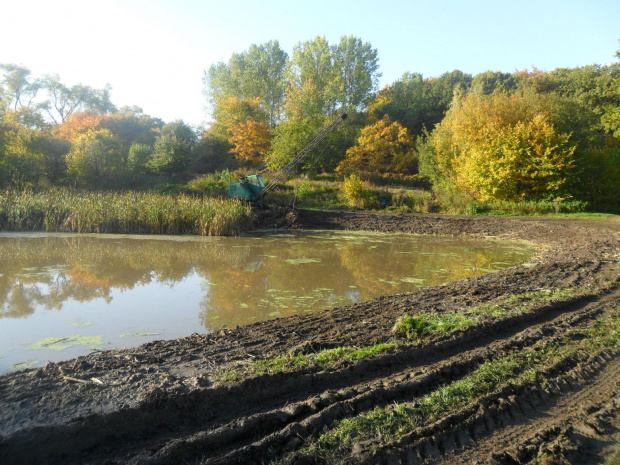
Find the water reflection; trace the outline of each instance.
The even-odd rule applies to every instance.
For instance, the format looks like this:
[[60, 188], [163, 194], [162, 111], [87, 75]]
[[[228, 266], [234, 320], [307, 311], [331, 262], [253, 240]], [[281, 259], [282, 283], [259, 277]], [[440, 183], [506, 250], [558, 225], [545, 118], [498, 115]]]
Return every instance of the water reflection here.
[[[44, 337], [64, 337], [69, 333], [104, 338], [104, 348], [142, 343], [150, 339], [172, 337], [320, 309], [365, 300], [379, 295], [406, 292], [503, 268], [525, 261], [532, 255], [532, 249], [522, 245], [457, 238], [339, 232], [307, 232], [291, 234], [264, 233], [250, 237], [224, 238], [38, 234], [0, 234], [0, 371], [7, 370], [9, 360], [24, 360], [42, 353], [13, 356]], [[57, 359], [76, 356], [64, 353], [52, 356]], [[125, 334], [135, 335], [134, 340], [118, 339]], [[81, 352], [89, 352], [89, 347], [80, 347]]]

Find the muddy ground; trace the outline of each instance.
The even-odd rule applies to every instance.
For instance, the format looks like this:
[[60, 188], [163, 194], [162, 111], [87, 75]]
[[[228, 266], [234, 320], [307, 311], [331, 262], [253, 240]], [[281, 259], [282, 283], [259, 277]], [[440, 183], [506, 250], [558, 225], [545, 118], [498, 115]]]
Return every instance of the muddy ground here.
[[[136, 348], [98, 353], [38, 369], [0, 376], [0, 464], [45, 463], [272, 463], [313, 463], [320, 460], [296, 452], [308, 441], [339, 420], [394, 402], [415, 399], [441, 385], [464, 377], [483, 361], [552, 340], [560, 344], [579, 328], [591, 326], [620, 306], [620, 222], [617, 217], [603, 220], [536, 218], [459, 217], [440, 215], [395, 215], [346, 212], [283, 212], [278, 219], [265, 214], [261, 225], [494, 237], [529, 241], [541, 246], [541, 251], [529, 264], [408, 294], [386, 296], [350, 306], [250, 325], [209, 335], [197, 334], [176, 340], [152, 342]], [[345, 461], [352, 463], [473, 463], [514, 464], [543, 463], [601, 463], [618, 448], [620, 363], [617, 351], [609, 350], [550, 369], [545, 379], [517, 393], [504, 386], [470, 405], [386, 442], [380, 437], [351, 446]], [[327, 369], [309, 367], [295, 372], [256, 376], [247, 375], [234, 382], [221, 383], [222, 370], [241, 368], [263, 358], [292, 351], [305, 353], [338, 346], [360, 347], [400, 337], [391, 330], [399, 316], [423, 311], [458, 312], [513, 294], [557, 289], [579, 290], [575, 296], [532, 306], [527, 312], [483, 322], [448, 336], [433, 338], [355, 363], [341, 363]]]

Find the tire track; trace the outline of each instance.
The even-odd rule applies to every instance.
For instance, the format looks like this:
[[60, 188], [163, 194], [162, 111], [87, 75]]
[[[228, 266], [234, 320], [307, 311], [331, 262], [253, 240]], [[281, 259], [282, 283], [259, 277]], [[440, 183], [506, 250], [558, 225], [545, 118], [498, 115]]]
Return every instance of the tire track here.
[[[267, 447], [296, 446], [295, 438], [306, 437], [337, 418], [363, 411], [375, 404], [423, 394], [436, 386], [462, 377], [487, 360], [531, 345], [542, 339], [560, 337], [575, 326], [597, 317], [611, 302], [620, 300], [617, 295], [609, 295], [591, 302], [591, 296], [577, 298], [551, 305], [545, 305], [527, 313], [491, 324], [479, 325], [458, 337], [417, 349], [407, 350], [369, 360], [339, 371], [301, 374], [296, 373], [254, 378], [234, 386], [196, 391], [192, 395], [171, 399], [153, 399], [136, 408], [117, 412], [110, 415], [93, 415], [71, 424], [53, 427], [40, 427], [5, 438], [0, 445], [0, 457], [6, 457], [6, 463], [21, 463], [45, 456], [51, 461], [61, 458], [65, 464], [73, 460], [98, 462], [115, 450], [122, 452], [116, 459], [124, 461], [137, 452], [134, 463], [177, 463], [180, 456], [187, 460], [199, 460], [208, 449], [213, 456], [207, 463], [241, 462]], [[26, 445], [34, 440], [38, 445], [36, 454]], [[244, 402], [235, 402], [245, 393]], [[277, 380], [281, 386], [273, 391]], [[103, 438], [99, 431], [108, 431]], [[257, 433], [263, 438], [256, 442]], [[131, 447], [123, 446], [131, 440]]]
[[[243, 463], [256, 457], [269, 448], [286, 450], [297, 447], [303, 438], [307, 437], [337, 419], [358, 414], [376, 405], [421, 396], [432, 390], [438, 385], [460, 379], [486, 361], [522, 349], [542, 340], [550, 341], [561, 339], [576, 326], [595, 318], [608, 306], [608, 302], [589, 305], [587, 309], [570, 315], [564, 315], [550, 322], [531, 327], [505, 340], [500, 339], [471, 351], [467, 354], [453, 356], [440, 362], [417, 368], [418, 374], [415, 369], [407, 368], [381, 380], [373, 385], [360, 385], [336, 391], [328, 390], [310, 399], [246, 418], [243, 424], [235, 423], [228, 424], [211, 431], [201, 431], [190, 436], [170, 441], [154, 454], [144, 454], [134, 459], [131, 463], [174, 463], [180, 456], [187, 460], [199, 459], [207, 449], [212, 458], [206, 458], [203, 463]], [[248, 443], [248, 438], [254, 438], [259, 430], [262, 438]]]

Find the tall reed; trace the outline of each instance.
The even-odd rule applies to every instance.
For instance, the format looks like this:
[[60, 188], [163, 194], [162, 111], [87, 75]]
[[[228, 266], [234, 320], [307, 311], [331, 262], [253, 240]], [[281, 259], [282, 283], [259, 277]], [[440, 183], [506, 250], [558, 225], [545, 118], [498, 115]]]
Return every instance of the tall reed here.
[[79, 192], [59, 189], [38, 193], [28, 191], [0, 193], [0, 230], [97, 233], [180, 234], [215, 235], [236, 235], [251, 228], [252, 223], [251, 207], [247, 204], [233, 199], [204, 198], [186, 195], [173, 196], [155, 193], [121, 192]]

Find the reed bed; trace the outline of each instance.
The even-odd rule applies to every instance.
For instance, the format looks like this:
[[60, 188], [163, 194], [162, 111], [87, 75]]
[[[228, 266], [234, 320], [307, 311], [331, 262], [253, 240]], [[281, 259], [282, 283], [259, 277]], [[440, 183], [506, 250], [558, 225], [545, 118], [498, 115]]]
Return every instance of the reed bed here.
[[232, 199], [204, 198], [187, 195], [173, 196], [155, 193], [121, 192], [80, 192], [68, 190], [52, 190], [39, 193], [27, 191], [0, 194], [0, 230], [94, 233], [148, 234], [235, 235], [251, 228], [252, 222], [251, 208], [248, 204]]

